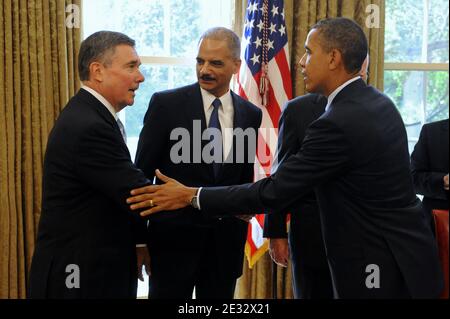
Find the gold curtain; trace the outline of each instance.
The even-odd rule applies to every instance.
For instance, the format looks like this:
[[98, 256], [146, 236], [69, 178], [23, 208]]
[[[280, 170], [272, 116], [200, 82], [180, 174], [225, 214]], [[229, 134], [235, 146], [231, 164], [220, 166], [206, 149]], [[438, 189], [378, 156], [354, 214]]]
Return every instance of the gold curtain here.
[[[384, 47], [385, 0], [284, 0], [285, 13], [290, 52], [291, 68], [294, 90], [294, 96], [305, 95], [303, 79], [297, 69], [297, 64], [304, 53], [304, 44], [311, 26], [323, 18], [340, 17], [345, 17], [353, 19], [362, 27], [369, 41], [370, 64], [369, 71], [369, 83], [383, 91]], [[244, 269], [242, 277], [238, 280], [235, 298], [252, 298], [263, 299], [272, 298], [272, 261], [266, 253], [256, 264], [253, 269], [249, 269], [246, 259], [244, 263]], [[288, 269], [277, 268], [277, 298], [293, 298], [290, 265]], [[247, 0], [235, 0], [235, 15], [233, 23], [234, 29], [238, 35], [242, 35], [247, 5]], [[370, 10], [369, 5], [375, 5], [379, 13], [378, 27], [369, 28], [366, 22], [374, 12]]]
[[77, 65], [77, 54], [80, 42], [80, 30], [76, 23], [80, 21], [81, 0], [2, 0], [0, 6], [0, 187], [0, 298], [25, 298], [26, 292], [27, 276], [34, 248], [37, 226], [40, 217], [41, 203], [42, 164], [48, 135], [58, 115], [68, 100], [79, 88]]

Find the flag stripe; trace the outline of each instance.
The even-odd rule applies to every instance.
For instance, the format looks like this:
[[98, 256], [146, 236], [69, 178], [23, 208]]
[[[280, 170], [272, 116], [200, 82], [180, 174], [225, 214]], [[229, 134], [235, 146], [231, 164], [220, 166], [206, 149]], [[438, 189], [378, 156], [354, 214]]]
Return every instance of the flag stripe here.
[[281, 108], [278, 102], [281, 100], [277, 100], [276, 95], [278, 95], [279, 90], [278, 89], [276, 84], [275, 87], [275, 91], [271, 81], [271, 83], [269, 86], [269, 106], [271, 106], [267, 108], [271, 118], [272, 126], [278, 128], [278, 123], [281, 112]]
[[[285, 53], [283, 54], [280, 50], [280, 53], [276, 55], [275, 59], [280, 70], [280, 74], [290, 74], [290, 67], [287, 58], [289, 56], [289, 52], [287, 44], [284, 49]], [[292, 85], [291, 76], [287, 77], [289, 78], [283, 79], [282, 83], [284, 87], [284, 92], [286, 92], [287, 97], [287, 101], [288, 100], [292, 99], [293, 94], [292, 91]]]

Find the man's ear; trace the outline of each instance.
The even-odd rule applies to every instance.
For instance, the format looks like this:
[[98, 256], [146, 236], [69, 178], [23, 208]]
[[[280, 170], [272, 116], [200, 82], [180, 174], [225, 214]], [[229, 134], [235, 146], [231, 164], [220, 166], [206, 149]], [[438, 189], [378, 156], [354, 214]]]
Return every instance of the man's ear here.
[[239, 60], [235, 60], [234, 63], [234, 67], [233, 74], [237, 74], [239, 72], [241, 64], [241, 59], [237, 59]]
[[89, 67], [90, 72], [90, 76], [91, 80], [94, 80], [98, 82], [102, 82], [103, 80], [104, 67], [102, 63], [98, 62], [92, 62]]
[[336, 49], [332, 49], [329, 54], [329, 69], [332, 70], [336, 70], [342, 63], [342, 55], [340, 51]]

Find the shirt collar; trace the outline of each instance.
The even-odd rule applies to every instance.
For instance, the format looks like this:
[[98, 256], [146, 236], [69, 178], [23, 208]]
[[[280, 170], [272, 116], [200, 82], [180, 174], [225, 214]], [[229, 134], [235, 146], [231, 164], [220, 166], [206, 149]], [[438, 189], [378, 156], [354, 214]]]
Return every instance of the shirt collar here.
[[108, 110], [112, 115], [117, 122], [118, 117], [116, 112], [115, 110], [109, 102], [99, 93], [93, 89], [83, 84], [81, 88], [89, 92], [90, 93], [102, 103]]
[[328, 111], [332, 102], [339, 92], [343, 90], [346, 86], [357, 80], [361, 78], [360, 75], [349, 80], [334, 90], [328, 97], [328, 101], [326, 106], [325, 111]]
[[[211, 106], [213, 102], [217, 97], [200, 87], [203, 103], [203, 105], [206, 112]], [[228, 90], [224, 95], [218, 98], [221, 102], [223, 108], [227, 107], [228, 105], [232, 106], [232, 101], [231, 90]]]

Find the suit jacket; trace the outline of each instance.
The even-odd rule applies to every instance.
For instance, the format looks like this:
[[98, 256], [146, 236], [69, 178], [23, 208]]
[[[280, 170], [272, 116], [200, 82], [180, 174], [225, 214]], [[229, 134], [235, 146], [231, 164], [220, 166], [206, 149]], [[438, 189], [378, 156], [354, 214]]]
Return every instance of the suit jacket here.
[[[136, 155], [136, 165], [143, 170], [149, 178], [153, 178], [155, 169], [159, 168], [165, 174], [187, 185], [229, 185], [253, 181], [253, 170], [254, 154], [245, 157], [245, 163], [224, 163], [217, 179], [214, 176], [212, 164], [205, 164], [198, 154], [209, 141], [200, 141], [200, 135], [207, 127], [200, 87], [197, 83], [188, 86], [154, 94], [144, 119], [144, 126], [141, 132]], [[180, 261], [194, 272], [197, 264], [202, 262], [201, 257], [207, 240], [212, 240], [207, 234], [213, 234], [216, 250], [210, 255], [216, 255], [219, 260], [217, 267], [225, 275], [230, 274], [234, 279], [242, 274], [243, 251], [248, 224], [234, 217], [222, 218], [206, 218], [190, 207], [180, 211], [158, 214], [149, 218], [148, 229], [149, 248], [151, 255], [156, 255], [160, 252], [169, 251], [173, 252], [174, 263], [165, 266], [168, 271], [176, 271]], [[234, 108], [234, 128], [251, 128], [257, 132], [262, 118], [262, 112], [255, 106], [231, 92]], [[182, 145], [189, 147], [184, 152], [190, 152], [187, 163], [174, 163], [171, 159], [171, 152], [176, 144], [180, 144], [180, 138], [175, 132], [180, 129], [189, 132], [190, 140]], [[235, 140], [233, 146], [234, 158], [237, 154]], [[197, 121], [199, 129], [195, 128], [194, 121]]]
[[[63, 110], [49, 136], [44, 163], [42, 209], [36, 245], [30, 273], [29, 298], [135, 298], [137, 283], [134, 227], [137, 216], [130, 211], [126, 202], [130, 189], [150, 183], [141, 172], [133, 164], [117, 123], [111, 113], [95, 97], [82, 88], [69, 102]], [[75, 265], [79, 268], [80, 289], [67, 289], [65, 280], [76, 282], [70, 275], [76, 275], [76, 271], [65, 268], [69, 265]]]
[[[289, 242], [291, 249], [291, 258], [292, 262], [313, 267], [322, 267], [328, 269], [325, 256], [317, 201], [314, 191], [311, 191], [297, 201], [289, 208], [290, 216], [290, 221]], [[287, 103], [280, 118], [279, 127], [278, 148], [275, 167], [277, 167], [288, 158], [299, 151], [304, 139], [307, 128], [324, 113], [327, 102], [326, 97], [315, 94], [308, 94], [295, 98]], [[271, 238], [287, 238], [286, 214], [269, 214], [265, 216], [264, 233], [264, 237]]]
[[[300, 151], [282, 164], [274, 175], [257, 183], [225, 188], [206, 188], [201, 191], [200, 205], [206, 215], [237, 211], [242, 213], [265, 207], [270, 211], [284, 210], [315, 187], [321, 214], [322, 229], [336, 297], [341, 298], [399, 298], [399, 292], [393, 292], [394, 283], [404, 280], [410, 295], [414, 297], [437, 297], [443, 286], [442, 273], [439, 266], [437, 248], [430, 230], [423, 219], [421, 203], [415, 196], [409, 165], [406, 131], [400, 115], [390, 99], [361, 80], [357, 80], [344, 88], [335, 98], [329, 110], [310, 126]], [[381, 279], [379, 288], [369, 289], [366, 284], [372, 280], [371, 273]]]
[[449, 173], [449, 119], [427, 124], [422, 127], [419, 139], [411, 156], [411, 169], [415, 188], [417, 193], [424, 195], [423, 202], [424, 206], [429, 210], [434, 209], [449, 209], [449, 191], [444, 190], [443, 183], [443, 177]]

